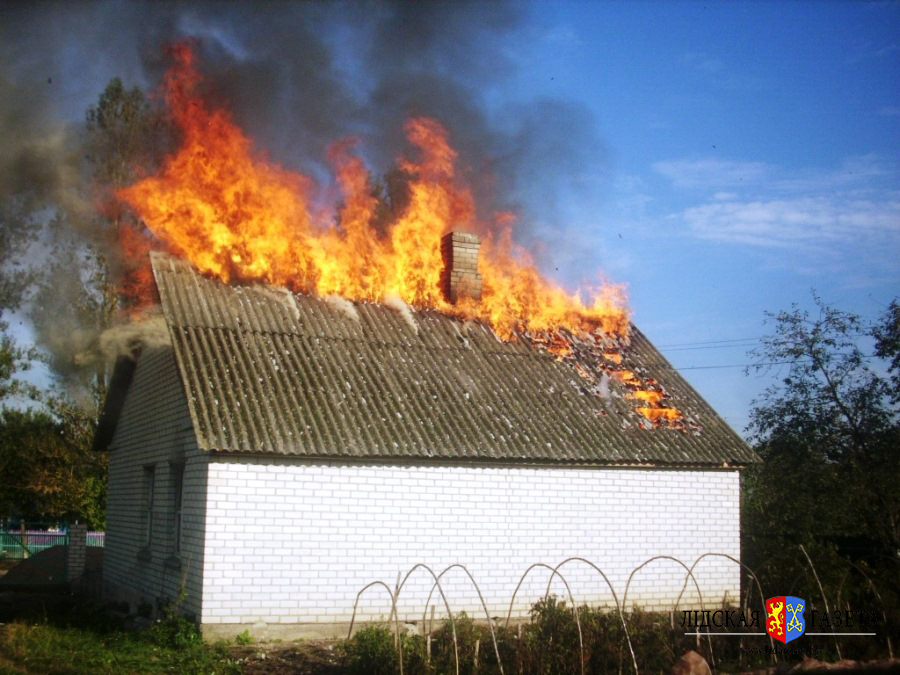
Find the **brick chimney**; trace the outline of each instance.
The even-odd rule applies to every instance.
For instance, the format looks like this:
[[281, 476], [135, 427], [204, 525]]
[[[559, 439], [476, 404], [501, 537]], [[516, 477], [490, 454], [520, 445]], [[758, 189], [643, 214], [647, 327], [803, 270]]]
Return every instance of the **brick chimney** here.
[[444, 266], [441, 276], [441, 286], [444, 297], [448, 302], [455, 304], [462, 298], [466, 297], [476, 301], [480, 301], [482, 292], [482, 278], [478, 271], [478, 252], [480, 245], [480, 239], [475, 235], [458, 232], [452, 232], [443, 236], [441, 242], [441, 249]]

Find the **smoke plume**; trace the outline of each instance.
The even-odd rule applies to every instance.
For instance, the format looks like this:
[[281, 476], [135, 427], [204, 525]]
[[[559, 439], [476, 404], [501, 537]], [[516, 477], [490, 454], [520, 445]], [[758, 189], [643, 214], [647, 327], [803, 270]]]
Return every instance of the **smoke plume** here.
[[231, 110], [236, 121], [272, 159], [326, 182], [330, 177], [325, 152], [332, 143], [349, 135], [362, 137], [361, 147], [375, 173], [387, 171], [404, 148], [403, 121], [411, 115], [432, 116], [448, 129], [466, 175], [484, 211], [517, 211], [522, 229], [534, 221], [547, 221], [547, 212], [557, 196], [592, 171], [601, 172], [606, 158], [589, 113], [577, 104], [554, 99], [508, 100], [501, 113], [492, 112], [487, 100], [516, 74], [517, 67], [508, 54], [510, 42], [521, 38], [526, 9], [514, 3], [494, 2], [418, 3], [109, 3], [34, 4], [2, 9], [1, 78], [9, 94], [2, 100], [3, 147], [0, 195], [14, 188], [43, 186], [53, 194], [72, 182], [78, 155], [68, 139], [80, 125], [86, 109], [112, 77], [120, 76], [127, 85], [153, 90], [167, 64], [164, 45], [189, 38], [195, 41], [211, 99]]
[[[0, 4], [0, 200], [27, 195], [36, 206], [56, 209], [72, 232], [95, 247], [103, 246], [114, 271], [122, 267], [118, 243], [97, 231], [92, 190], [85, 165], [84, 115], [113, 77], [152, 94], [168, 64], [165, 45], [189, 39], [196, 48], [208, 99], [228, 109], [262, 154], [290, 169], [301, 171], [326, 187], [333, 180], [326, 149], [343, 137], [359, 137], [359, 149], [375, 175], [386, 173], [406, 147], [402, 124], [412, 115], [433, 116], [447, 129], [459, 156], [460, 175], [473, 190], [483, 222], [490, 222], [501, 212], [518, 214], [514, 235], [520, 244], [540, 248], [540, 238], [563, 226], [561, 205], [588, 175], [602, 175], [606, 158], [589, 111], [566, 100], [509, 98], [495, 105], [518, 70], [509, 45], [521, 40], [528, 7], [510, 2], [413, 3], [381, 2], [195, 2], [189, 3], [57, 2]], [[82, 347], [96, 337], [78, 339]]]
[[138, 351], [144, 348], [153, 348], [170, 345], [171, 339], [165, 319], [158, 311], [151, 310], [139, 316], [131, 317], [123, 323], [105, 330], [86, 348], [76, 354], [75, 360], [78, 365], [91, 366], [103, 362], [108, 366], [113, 364], [117, 357], [124, 356], [132, 359]]

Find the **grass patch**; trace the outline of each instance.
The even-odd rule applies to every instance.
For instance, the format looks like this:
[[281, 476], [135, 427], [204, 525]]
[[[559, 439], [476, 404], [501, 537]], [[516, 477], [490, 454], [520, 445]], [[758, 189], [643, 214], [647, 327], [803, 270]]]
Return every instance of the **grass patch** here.
[[241, 668], [229, 657], [225, 644], [204, 644], [195, 627], [184, 619], [169, 617], [155, 623], [146, 631], [137, 633], [125, 630], [95, 609], [72, 605], [35, 619], [17, 619], [0, 627], [0, 673], [45, 673], [49, 675], [85, 673], [239, 673]]
[[235, 643], [243, 646], [250, 645], [254, 643], [254, 638], [249, 634], [249, 630], [245, 629], [242, 633], [238, 634], [235, 639]]
[[0, 627], [0, 653], [7, 668], [15, 668], [27, 673], [65, 674], [74, 673], [152, 673], [171, 672], [194, 673], [239, 673], [239, 669], [229, 661], [227, 654], [222, 646], [210, 646], [200, 643], [191, 647], [165, 647], [157, 645], [143, 636], [121, 631], [103, 634], [84, 628], [62, 628], [47, 624], [30, 625], [17, 622]]

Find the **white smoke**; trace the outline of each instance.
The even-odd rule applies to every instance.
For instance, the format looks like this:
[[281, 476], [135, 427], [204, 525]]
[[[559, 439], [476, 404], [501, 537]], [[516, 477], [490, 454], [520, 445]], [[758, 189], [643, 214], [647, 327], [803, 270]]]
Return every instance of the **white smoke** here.
[[610, 389], [609, 387], [610, 379], [609, 375], [605, 372], [603, 372], [598, 383], [597, 388], [597, 392], [602, 399], [606, 400], [610, 400]]
[[84, 350], [75, 355], [75, 364], [87, 366], [104, 361], [111, 362], [120, 356], [132, 357], [142, 348], [150, 348], [171, 345], [171, 339], [166, 322], [157, 306], [129, 321], [105, 330]]
[[296, 321], [300, 321], [300, 312], [297, 306], [295, 298], [292, 292], [285, 288], [272, 286], [254, 285], [248, 287], [268, 299], [276, 301], [289, 311], [292, 316]]
[[324, 300], [335, 309], [344, 314], [349, 318], [357, 322], [360, 321], [359, 313], [353, 303], [342, 296], [331, 294], [323, 297]]
[[385, 296], [384, 300], [384, 304], [399, 313], [416, 335], [419, 331], [419, 327], [413, 315], [410, 307], [397, 295], [390, 294]]

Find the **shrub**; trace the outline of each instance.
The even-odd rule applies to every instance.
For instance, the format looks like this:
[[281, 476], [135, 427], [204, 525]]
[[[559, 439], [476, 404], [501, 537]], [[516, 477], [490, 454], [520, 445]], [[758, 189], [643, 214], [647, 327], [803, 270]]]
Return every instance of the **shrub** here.
[[347, 673], [363, 675], [369, 673], [373, 675], [392, 675], [399, 671], [398, 664], [397, 651], [395, 647], [394, 636], [390, 628], [385, 625], [367, 625], [354, 634], [351, 638], [340, 645], [340, 649]]
[[182, 616], [180, 609], [186, 596], [183, 588], [176, 601], [168, 604], [163, 608], [162, 615], [146, 632], [146, 636], [150, 641], [158, 646], [176, 649], [188, 647], [202, 642], [201, 636], [195, 623]]
[[[478, 673], [498, 672], [490, 628], [486, 624], [477, 623], [464, 612], [454, 618], [459, 658], [459, 671], [461, 675], [467, 675], [475, 672], [475, 644], [479, 642]], [[449, 620], [444, 620], [439, 627], [432, 635], [433, 640], [431, 668], [433, 672], [441, 673], [448, 672], [455, 672], [453, 629]], [[495, 629], [501, 658], [504, 663], [514, 658], [515, 645], [509, 642], [505, 632]]]

